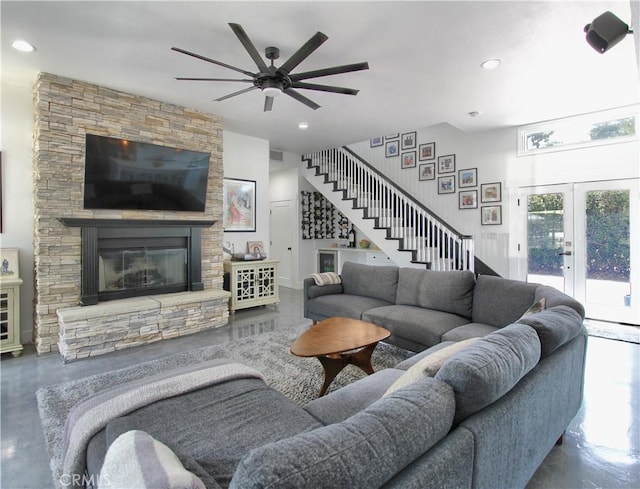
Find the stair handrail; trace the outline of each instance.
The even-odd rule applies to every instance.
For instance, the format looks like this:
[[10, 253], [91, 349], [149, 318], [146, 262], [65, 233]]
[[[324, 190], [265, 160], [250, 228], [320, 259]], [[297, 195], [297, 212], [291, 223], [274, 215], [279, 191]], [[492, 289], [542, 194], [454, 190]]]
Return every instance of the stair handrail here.
[[[423, 204], [407, 193], [387, 177], [347, 147], [324, 150], [305, 155], [301, 158], [314, 166], [339, 188], [343, 183], [346, 187], [341, 189], [357, 202], [356, 206], [364, 208], [387, 227], [393, 238], [400, 240], [404, 249], [414, 250], [414, 262], [427, 263], [434, 269], [465, 269], [474, 271], [473, 237], [461, 233], [437, 216]], [[388, 211], [392, 206], [401, 216], [384, 217], [383, 212]], [[352, 181], [347, 183], [346, 178], [350, 176], [364, 183], [364, 189]], [[412, 233], [407, 232], [407, 222], [413, 222]], [[370, 198], [375, 191], [378, 201]], [[375, 201], [376, 207], [372, 208]]]

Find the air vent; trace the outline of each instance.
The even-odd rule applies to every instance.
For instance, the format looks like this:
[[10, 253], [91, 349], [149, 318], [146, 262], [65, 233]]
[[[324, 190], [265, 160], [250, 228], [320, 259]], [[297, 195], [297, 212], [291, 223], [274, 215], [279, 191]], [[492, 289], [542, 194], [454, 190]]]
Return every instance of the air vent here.
[[283, 162], [283, 153], [282, 151], [274, 150], [270, 150], [270, 160], [281, 162]]

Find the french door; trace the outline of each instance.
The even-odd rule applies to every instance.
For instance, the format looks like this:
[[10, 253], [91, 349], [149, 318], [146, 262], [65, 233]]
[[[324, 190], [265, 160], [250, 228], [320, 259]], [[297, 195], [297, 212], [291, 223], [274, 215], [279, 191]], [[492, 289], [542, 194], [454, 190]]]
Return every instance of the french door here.
[[527, 188], [520, 190], [520, 208], [526, 216], [526, 281], [546, 284], [558, 288], [582, 303], [585, 307], [587, 318], [640, 325], [640, 179], [592, 182]]

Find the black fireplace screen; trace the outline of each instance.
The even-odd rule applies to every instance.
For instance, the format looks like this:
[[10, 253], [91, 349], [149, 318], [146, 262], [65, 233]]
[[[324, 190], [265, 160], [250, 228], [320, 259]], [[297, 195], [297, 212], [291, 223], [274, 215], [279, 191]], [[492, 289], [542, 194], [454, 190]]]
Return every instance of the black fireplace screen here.
[[134, 291], [142, 291], [150, 289], [180, 286], [187, 287], [187, 248], [173, 249], [99, 250], [99, 293]]

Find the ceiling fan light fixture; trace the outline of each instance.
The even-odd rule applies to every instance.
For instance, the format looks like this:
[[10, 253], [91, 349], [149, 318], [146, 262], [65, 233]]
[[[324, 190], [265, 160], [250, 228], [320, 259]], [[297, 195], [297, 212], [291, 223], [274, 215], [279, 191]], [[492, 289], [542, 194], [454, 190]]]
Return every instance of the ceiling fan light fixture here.
[[282, 94], [282, 90], [280, 88], [276, 87], [272, 87], [268, 86], [270, 87], [264, 87], [262, 90], [265, 96], [272, 97], [276, 97]]
[[480, 65], [483, 69], [490, 70], [492, 70], [496, 68], [501, 64], [501, 60], [496, 58], [492, 59], [490, 59], [483, 61]]

